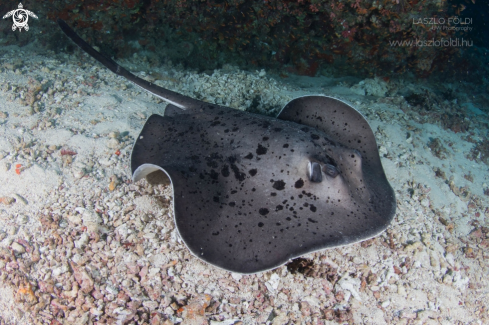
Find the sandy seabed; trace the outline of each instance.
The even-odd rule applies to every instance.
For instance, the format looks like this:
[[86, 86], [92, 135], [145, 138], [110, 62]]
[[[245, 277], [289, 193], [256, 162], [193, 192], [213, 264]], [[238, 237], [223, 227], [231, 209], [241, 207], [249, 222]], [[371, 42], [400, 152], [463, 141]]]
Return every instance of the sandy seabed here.
[[[257, 95], [261, 98], [260, 109], [281, 107], [293, 98], [310, 94], [324, 94], [345, 100], [364, 114], [376, 135], [383, 166], [397, 197], [397, 214], [387, 231], [369, 241], [306, 255], [298, 268], [284, 266], [256, 275], [240, 275], [217, 269], [192, 256], [180, 239], [173, 223], [172, 190], [167, 179], [155, 177], [132, 184], [130, 170], [130, 157], [132, 146], [147, 117], [154, 113], [163, 114], [165, 104], [102, 67], [78, 51], [72, 55], [36, 52], [33, 48], [2, 47], [0, 55], [0, 323], [7, 324], [299, 324], [483, 324], [488, 322], [487, 248], [489, 244], [487, 222], [487, 165], [474, 152], [475, 143], [484, 138], [487, 115], [470, 102], [470, 94], [432, 104], [434, 110], [456, 109], [464, 113], [469, 132], [455, 132], [416, 110], [398, 93], [402, 89], [434, 94], [437, 88], [458, 86], [419, 84], [397, 81], [368, 80], [360, 84], [347, 79], [294, 77], [274, 79], [262, 71], [245, 72], [229, 66], [209, 74], [186, 71], [169, 63], [159, 66], [144, 59], [144, 52], [135, 60], [120, 63], [139, 75], [160, 85], [193, 97], [241, 109], [247, 108]], [[362, 87], [374, 81], [381, 90], [379, 96], [362, 95]]]

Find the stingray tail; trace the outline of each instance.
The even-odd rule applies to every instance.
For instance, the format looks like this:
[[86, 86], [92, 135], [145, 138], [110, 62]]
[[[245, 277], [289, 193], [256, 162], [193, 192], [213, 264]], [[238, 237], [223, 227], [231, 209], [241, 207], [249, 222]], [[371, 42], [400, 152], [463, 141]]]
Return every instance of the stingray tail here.
[[103, 55], [97, 51], [75, 33], [75, 31], [68, 26], [65, 21], [58, 19], [57, 22], [63, 32], [76, 44], [84, 51], [117, 75], [121, 76], [154, 95], [175, 106], [183, 110], [198, 108], [203, 102], [191, 98], [170, 90], [158, 86], [143, 79], [138, 77], [119, 65], [113, 60]]

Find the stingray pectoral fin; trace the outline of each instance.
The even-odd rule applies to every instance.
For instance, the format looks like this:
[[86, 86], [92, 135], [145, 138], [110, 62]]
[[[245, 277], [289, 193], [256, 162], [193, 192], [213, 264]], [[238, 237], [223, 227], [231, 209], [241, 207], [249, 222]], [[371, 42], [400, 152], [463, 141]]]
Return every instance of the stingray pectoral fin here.
[[354, 173], [356, 177], [350, 178], [349, 185], [353, 188], [359, 188], [358, 192], [363, 197], [368, 196], [375, 204], [375, 209], [378, 214], [384, 216], [386, 220], [390, 221], [394, 215], [396, 206], [395, 195], [385, 175], [381, 162], [374, 134], [368, 123], [362, 114], [346, 103], [334, 98], [325, 96], [304, 96], [292, 100], [285, 106], [278, 116], [279, 119], [296, 123], [317, 129], [325, 133], [330, 141], [336, 144], [334, 152], [344, 151], [341, 147], [348, 149], [344, 152], [344, 162], [336, 161], [339, 165], [333, 169], [328, 165], [323, 172], [330, 177], [336, 177], [337, 173]]
[[366, 119], [355, 109], [346, 103], [334, 98], [325, 96], [305, 96], [294, 99], [287, 104], [278, 115], [279, 119], [293, 122], [315, 128], [322, 131], [327, 134], [329, 139], [346, 147], [358, 150], [364, 158], [363, 162], [377, 170], [381, 170], [381, 166], [377, 147], [375, 137]]
[[103, 55], [97, 51], [76, 34], [74, 30], [69, 27], [63, 20], [58, 19], [57, 22], [63, 32], [77, 45], [84, 51], [117, 75], [121, 76], [152, 94], [181, 109], [188, 109], [190, 110], [199, 108], [203, 103], [203, 102], [183, 95], [158, 86], [134, 75], [119, 65], [113, 60]]

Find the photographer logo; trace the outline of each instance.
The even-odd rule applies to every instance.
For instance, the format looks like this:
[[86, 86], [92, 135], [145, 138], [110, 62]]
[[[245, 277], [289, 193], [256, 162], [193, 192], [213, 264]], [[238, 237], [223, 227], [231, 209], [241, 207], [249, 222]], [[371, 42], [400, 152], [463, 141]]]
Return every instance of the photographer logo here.
[[28, 10], [23, 9], [23, 5], [19, 2], [18, 8], [9, 12], [3, 16], [3, 19], [7, 18], [11, 16], [12, 16], [13, 22], [12, 30], [14, 31], [18, 28], [20, 32], [23, 27], [27, 32], [29, 29], [29, 27], [27, 23], [28, 22], [28, 18], [29, 16], [37, 19], [38, 17], [32, 12]]

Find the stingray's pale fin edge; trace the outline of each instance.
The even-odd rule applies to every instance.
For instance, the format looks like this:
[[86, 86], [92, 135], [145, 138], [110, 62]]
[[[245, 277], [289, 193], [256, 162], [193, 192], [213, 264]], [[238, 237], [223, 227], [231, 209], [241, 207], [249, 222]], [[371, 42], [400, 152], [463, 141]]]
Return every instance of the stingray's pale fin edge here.
[[58, 19], [57, 22], [63, 32], [76, 44], [84, 51], [117, 75], [121, 76], [154, 95], [175, 106], [183, 110], [196, 109], [204, 103], [194, 99], [175, 92], [158, 86], [143, 79], [138, 77], [119, 65], [113, 60], [103, 55], [97, 51], [81, 38], [77, 35], [75, 31], [68, 26], [63, 20]]

